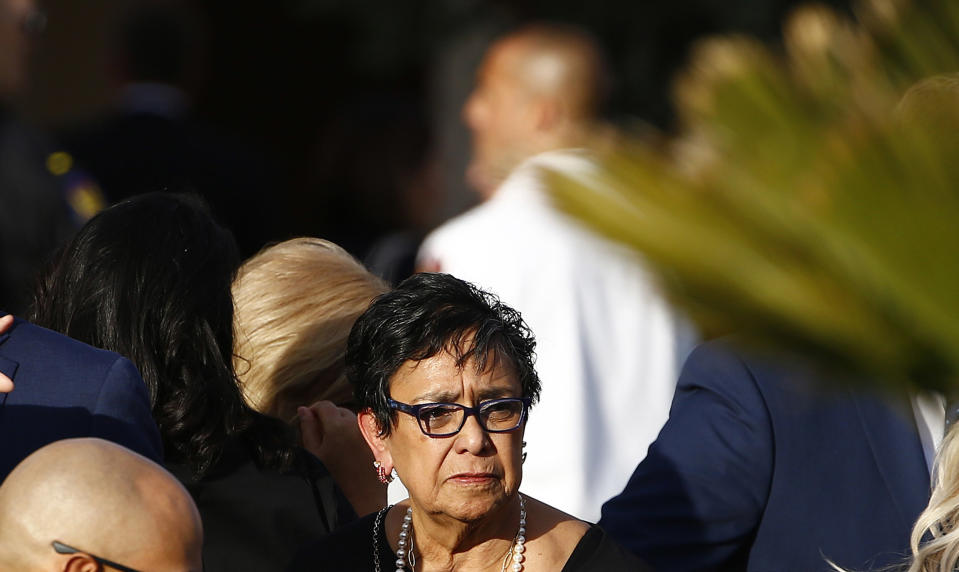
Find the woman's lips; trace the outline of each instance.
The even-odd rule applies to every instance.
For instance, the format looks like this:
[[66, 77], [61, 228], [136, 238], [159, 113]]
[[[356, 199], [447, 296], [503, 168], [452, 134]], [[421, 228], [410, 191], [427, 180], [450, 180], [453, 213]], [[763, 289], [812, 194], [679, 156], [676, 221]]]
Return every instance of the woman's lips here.
[[486, 483], [495, 479], [495, 475], [491, 473], [486, 473], [478, 472], [474, 473], [460, 473], [452, 476], [448, 479], [463, 484], [479, 484]]

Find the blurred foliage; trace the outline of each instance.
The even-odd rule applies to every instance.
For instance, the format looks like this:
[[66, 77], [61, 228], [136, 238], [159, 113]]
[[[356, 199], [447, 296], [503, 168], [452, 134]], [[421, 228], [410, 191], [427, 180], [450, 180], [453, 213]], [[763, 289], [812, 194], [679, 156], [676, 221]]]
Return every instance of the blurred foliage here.
[[634, 142], [603, 156], [596, 177], [573, 179], [552, 173], [558, 204], [606, 234], [638, 250], [659, 274], [666, 292], [707, 332], [737, 332], [751, 340], [774, 347], [802, 350], [821, 362], [892, 383], [943, 389], [959, 381], [959, 125], [959, 76], [947, 78], [899, 103], [909, 87], [925, 77], [959, 71], [959, 2], [942, 0], [911, 4], [892, 0], [869, 0], [854, 7], [855, 19], [818, 4], [799, 8], [785, 21], [782, 49], [773, 49], [747, 37], [722, 37], [701, 42], [692, 52], [690, 63], [675, 84], [675, 103], [682, 122], [682, 133], [663, 146]]

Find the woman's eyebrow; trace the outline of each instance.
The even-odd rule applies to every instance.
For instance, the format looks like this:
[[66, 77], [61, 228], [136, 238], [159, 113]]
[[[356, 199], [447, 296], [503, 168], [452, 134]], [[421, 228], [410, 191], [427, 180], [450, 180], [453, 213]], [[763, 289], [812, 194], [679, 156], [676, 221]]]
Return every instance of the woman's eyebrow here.
[[480, 400], [494, 399], [508, 397], [516, 397], [514, 388], [510, 387], [492, 387], [488, 388], [484, 388], [476, 393]]
[[444, 403], [455, 403], [455, 401], [459, 396], [458, 394], [445, 390], [436, 390], [427, 392], [416, 397], [413, 401], [415, 403], [429, 403], [433, 402]]
[[[428, 403], [456, 403], [460, 397], [459, 393], [453, 392], [446, 390], [437, 390], [435, 391], [429, 391], [414, 398], [411, 403], [415, 404]], [[481, 401], [506, 397], [516, 397], [514, 388], [510, 387], [488, 387], [480, 390], [476, 393], [478, 400]]]

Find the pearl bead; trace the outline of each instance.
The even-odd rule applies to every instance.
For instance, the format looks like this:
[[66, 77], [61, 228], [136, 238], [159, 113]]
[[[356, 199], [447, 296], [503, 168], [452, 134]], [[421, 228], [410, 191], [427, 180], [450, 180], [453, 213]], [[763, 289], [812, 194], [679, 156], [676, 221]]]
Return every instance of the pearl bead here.
[[523, 565], [520, 563], [514, 563], [512, 566], [512, 570], [515, 572], [519, 572], [523, 570]]
[[518, 563], [522, 562], [524, 557], [522, 553], [516, 553], [514, 554], [513, 555], [513, 561]]
[[526, 531], [525, 527], [523, 527], [521, 526], [518, 531], [518, 535], [522, 536], [525, 535]]
[[521, 543], [517, 543], [517, 545], [514, 550], [517, 553], [522, 554], [525, 550], [525, 545]]
[[400, 559], [398, 558], [395, 563], [398, 569], [403, 569], [405, 565], [405, 561], [402, 559]]
[[524, 536], [520, 535], [517, 539], [517, 544], [521, 544], [525, 543], [526, 540]]
[[406, 530], [402, 530], [400, 533], [400, 537], [401, 539], [405, 539], [408, 537], [408, 533]]

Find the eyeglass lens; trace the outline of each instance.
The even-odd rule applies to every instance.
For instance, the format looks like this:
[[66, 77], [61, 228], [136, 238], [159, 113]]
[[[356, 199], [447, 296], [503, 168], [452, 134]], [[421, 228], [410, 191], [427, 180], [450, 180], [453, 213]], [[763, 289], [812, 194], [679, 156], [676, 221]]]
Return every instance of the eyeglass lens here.
[[[439, 404], [420, 409], [418, 417], [421, 427], [425, 433], [432, 435], [442, 435], [458, 432], [465, 421], [465, 407], [455, 404]], [[495, 400], [481, 405], [479, 411], [479, 420], [482, 427], [489, 431], [507, 431], [517, 428], [521, 422], [524, 406], [523, 401], [519, 399]]]

